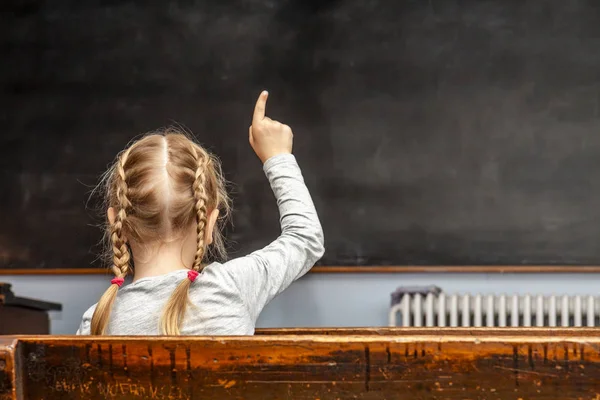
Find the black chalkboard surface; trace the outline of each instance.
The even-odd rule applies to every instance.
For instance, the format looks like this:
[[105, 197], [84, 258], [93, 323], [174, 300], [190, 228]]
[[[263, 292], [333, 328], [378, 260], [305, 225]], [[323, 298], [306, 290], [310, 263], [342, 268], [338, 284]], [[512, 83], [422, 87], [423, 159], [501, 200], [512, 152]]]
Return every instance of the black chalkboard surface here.
[[311, 0], [179, 1], [3, 1], [0, 10], [1, 130], [0, 135], [0, 268], [85, 268], [94, 265], [100, 233], [86, 205], [87, 194], [116, 153], [134, 136], [173, 123], [181, 123], [221, 157], [228, 179], [233, 182], [234, 227], [229, 229], [233, 256], [261, 247], [278, 235], [278, 212], [259, 162], [247, 143], [247, 131], [255, 98], [263, 87], [270, 91], [269, 115], [294, 127], [296, 153], [325, 229], [327, 252], [320, 265], [600, 265], [600, 3], [594, 1], [416, 0], [327, 1]]

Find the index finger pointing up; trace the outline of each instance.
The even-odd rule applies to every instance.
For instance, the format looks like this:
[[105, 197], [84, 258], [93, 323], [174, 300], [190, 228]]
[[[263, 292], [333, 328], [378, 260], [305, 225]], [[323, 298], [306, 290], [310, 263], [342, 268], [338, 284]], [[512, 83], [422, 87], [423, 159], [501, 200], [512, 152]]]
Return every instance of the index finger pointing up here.
[[266, 104], [268, 96], [268, 92], [266, 91], [262, 91], [256, 103], [254, 111], [253, 119], [253, 123], [258, 122], [264, 119], [266, 110]]

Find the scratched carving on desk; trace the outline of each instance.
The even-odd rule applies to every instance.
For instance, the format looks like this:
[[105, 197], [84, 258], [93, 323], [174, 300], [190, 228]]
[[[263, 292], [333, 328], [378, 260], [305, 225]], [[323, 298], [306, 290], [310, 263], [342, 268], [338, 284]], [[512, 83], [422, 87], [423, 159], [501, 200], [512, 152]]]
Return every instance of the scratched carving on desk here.
[[66, 359], [61, 366], [48, 366], [44, 358], [44, 348], [40, 345], [36, 350], [28, 354], [26, 364], [28, 378], [34, 382], [44, 381], [47, 388], [54, 392], [73, 393], [78, 393], [85, 395], [101, 394], [104, 398], [116, 398], [126, 395], [139, 396], [143, 398], [161, 400], [191, 400], [190, 394], [186, 393], [178, 385], [155, 385], [151, 383], [143, 383], [130, 379], [126, 381], [102, 382], [94, 382], [94, 378], [88, 373], [92, 368], [91, 364], [82, 362], [74, 357]]

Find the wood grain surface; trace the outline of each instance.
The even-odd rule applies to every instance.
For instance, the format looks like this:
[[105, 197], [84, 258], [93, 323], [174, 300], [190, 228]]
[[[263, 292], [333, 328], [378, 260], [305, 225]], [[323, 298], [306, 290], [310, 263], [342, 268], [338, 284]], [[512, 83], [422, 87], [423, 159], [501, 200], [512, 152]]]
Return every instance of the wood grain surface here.
[[0, 342], [0, 399], [54, 400], [59, 399], [332, 399], [597, 399], [600, 394], [600, 338], [596, 329], [396, 329], [363, 329], [324, 330], [319, 334], [318, 330], [266, 330], [253, 337], [36, 337], [3, 338]]

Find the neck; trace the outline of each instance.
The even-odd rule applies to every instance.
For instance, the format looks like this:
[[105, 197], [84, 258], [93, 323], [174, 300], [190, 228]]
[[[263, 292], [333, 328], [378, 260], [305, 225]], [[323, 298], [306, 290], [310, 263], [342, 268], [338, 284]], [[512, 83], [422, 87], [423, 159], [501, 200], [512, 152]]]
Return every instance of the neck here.
[[132, 246], [132, 250], [134, 263], [135, 264], [133, 282], [142, 278], [158, 276], [179, 270], [191, 268], [193, 261], [193, 257], [186, 262], [185, 251], [184, 252], [185, 244], [181, 241], [172, 241], [174, 242], [164, 243], [154, 246], [144, 247]]

